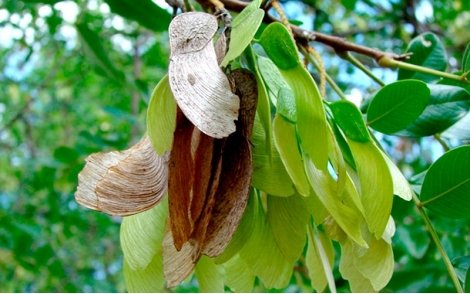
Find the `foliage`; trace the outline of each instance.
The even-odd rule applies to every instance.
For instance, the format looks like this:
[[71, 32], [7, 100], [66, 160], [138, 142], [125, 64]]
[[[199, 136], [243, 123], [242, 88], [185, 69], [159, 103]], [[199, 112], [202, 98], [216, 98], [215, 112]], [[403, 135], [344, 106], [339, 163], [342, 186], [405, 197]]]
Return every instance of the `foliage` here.
[[[390, 71], [373, 68], [386, 85], [365, 83], [361, 72], [322, 47], [318, 48], [326, 68], [304, 67], [295, 43], [286, 27], [279, 23], [268, 25], [260, 24], [264, 11], [258, 8], [262, 1], [255, 1], [233, 20], [231, 44], [222, 65], [249, 68], [255, 75], [259, 93], [257, 115], [251, 140], [253, 148], [253, 176], [251, 194], [240, 225], [224, 253], [215, 259], [203, 256], [197, 264], [194, 275], [173, 291], [222, 291], [224, 287], [236, 291], [322, 291], [336, 287], [338, 291], [456, 291], [447, 273], [455, 270], [459, 280], [468, 289], [469, 238], [468, 145], [463, 145], [469, 137], [468, 128], [457, 127], [468, 115], [470, 96], [468, 84], [441, 77], [430, 70], [466, 73], [469, 68], [469, 36], [458, 21], [468, 16], [468, 3], [459, 1], [451, 8], [442, 1], [435, 1], [433, 20], [417, 20], [412, 8], [401, 1], [374, 4], [367, 1], [318, 2], [314, 1], [281, 1], [298, 8], [290, 19], [315, 14], [314, 29], [322, 32], [342, 34], [351, 40], [371, 47], [412, 52], [411, 67], [398, 64], [398, 82], [390, 77]], [[128, 147], [143, 135], [147, 114], [147, 130], [158, 153], [162, 154], [170, 148], [176, 113], [165, 73], [169, 61], [167, 29], [172, 15], [150, 0], [136, 6], [132, 1], [26, 1], [5, 0], [1, 29], [22, 32], [1, 50], [0, 149], [1, 172], [0, 211], [0, 291], [116, 291], [163, 290], [164, 282], [161, 248], [167, 211], [166, 200], [150, 210], [121, 220], [121, 240], [124, 262], [119, 247], [119, 219], [79, 208], [72, 198], [86, 155], [94, 152]], [[362, 115], [356, 104], [338, 100], [353, 89], [359, 90], [366, 99]], [[325, 93], [318, 78], [327, 74], [337, 81], [340, 91], [329, 85]], [[79, 15], [70, 20], [61, 4], [70, 4]], [[419, 34], [436, 27], [456, 34]], [[401, 169], [418, 197], [411, 198], [407, 182], [394, 164]], [[447, 152], [441, 157], [440, 146], [427, 136], [434, 136]], [[307, 54], [311, 63], [322, 62], [317, 57]], [[447, 256], [453, 261], [444, 265], [441, 260]], [[154, 94], [150, 90], [159, 82]]]

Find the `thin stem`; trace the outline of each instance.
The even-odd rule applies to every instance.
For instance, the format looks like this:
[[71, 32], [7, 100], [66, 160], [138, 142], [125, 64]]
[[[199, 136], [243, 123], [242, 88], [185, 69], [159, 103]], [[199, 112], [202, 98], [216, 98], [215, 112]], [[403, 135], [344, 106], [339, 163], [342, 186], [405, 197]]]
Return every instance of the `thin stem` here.
[[458, 277], [452, 264], [448, 256], [441, 243], [436, 231], [431, 222], [429, 218], [420, 201], [413, 192], [413, 200], [425, 224], [427, 229], [441, 256], [446, 267], [448, 273], [458, 293], [464, 293], [463, 289], [458, 279]]
[[[344, 93], [329, 75], [325, 72], [325, 77], [327, 82], [331, 87], [338, 95], [342, 100], [347, 100], [347, 98], [345, 94]], [[314, 65], [317, 70], [320, 70], [320, 68], [318, 64], [314, 58], [309, 54], [305, 48], [301, 47], [302, 52], [304, 55], [312, 65]]]
[[439, 143], [443, 148], [445, 153], [446, 152], [450, 150], [450, 149], [449, 145], [444, 141], [440, 135], [441, 134], [435, 134], [434, 137]]
[[368, 76], [378, 84], [383, 87], [385, 84], [382, 80], [377, 77], [361, 62], [351, 54], [348, 52], [343, 53], [339, 54], [339, 56], [348, 61], [355, 66], [365, 73]]
[[441, 71], [436, 70], [429, 68], [413, 64], [397, 60], [387, 56], [385, 56], [378, 60], [379, 65], [383, 67], [395, 68], [399, 68], [413, 71], [428, 74], [437, 76], [458, 81], [466, 83], [470, 83], [465, 74], [461, 76]]

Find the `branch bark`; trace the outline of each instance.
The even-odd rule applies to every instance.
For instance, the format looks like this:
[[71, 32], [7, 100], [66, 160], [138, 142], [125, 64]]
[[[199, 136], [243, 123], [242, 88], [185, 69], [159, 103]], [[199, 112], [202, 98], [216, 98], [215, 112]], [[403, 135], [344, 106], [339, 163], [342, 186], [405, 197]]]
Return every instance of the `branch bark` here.
[[[396, 60], [402, 60], [407, 59], [408, 55], [400, 55], [383, 51], [365, 46], [356, 44], [348, 41], [343, 38], [336, 36], [325, 34], [319, 32], [306, 30], [294, 25], [291, 25], [292, 31], [296, 40], [301, 43], [307, 43], [311, 41], [322, 43], [331, 47], [337, 52], [353, 52], [373, 58], [377, 61], [386, 56]], [[239, 12], [245, 8], [250, 3], [239, 0], [220, 0], [224, 5], [226, 9]], [[214, 6], [214, 0], [196, 0], [206, 9], [212, 9]], [[269, 23], [281, 21], [266, 13], [263, 22]]]

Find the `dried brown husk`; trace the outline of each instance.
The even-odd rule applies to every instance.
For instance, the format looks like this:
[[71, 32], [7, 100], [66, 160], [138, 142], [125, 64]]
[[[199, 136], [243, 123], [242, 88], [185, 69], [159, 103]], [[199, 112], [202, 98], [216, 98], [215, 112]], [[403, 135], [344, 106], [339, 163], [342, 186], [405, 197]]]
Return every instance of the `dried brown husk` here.
[[189, 242], [184, 243], [184, 244], [180, 250], [177, 250], [174, 245], [174, 241], [170, 230], [165, 236], [163, 242], [163, 266], [165, 279], [167, 283], [167, 287], [174, 287], [181, 283], [194, 269], [197, 261], [193, 260], [197, 250], [193, 244]]
[[168, 155], [160, 157], [156, 154], [147, 135], [141, 141], [127, 150], [120, 152], [114, 151], [106, 153], [96, 153], [87, 157], [85, 166], [78, 176], [79, 184], [75, 196], [77, 202], [85, 207], [112, 215], [126, 216], [138, 213], [149, 209], [158, 203], [167, 190], [168, 170]]
[[211, 137], [218, 138], [226, 137], [237, 129], [234, 121], [238, 118], [239, 98], [231, 90], [227, 77], [219, 67], [216, 54], [212, 40], [218, 28], [216, 17], [210, 14], [199, 12], [188, 12], [175, 17], [171, 23], [169, 28], [171, 55], [169, 67], [170, 86], [178, 105], [189, 120], [200, 130]]
[[251, 134], [256, 111], [257, 97], [257, 92], [256, 81], [249, 71], [240, 70], [236, 70], [229, 75], [236, 87], [236, 94], [238, 94], [241, 100], [240, 114], [236, 133], [229, 136], [225, 144], [223, 155], [223, 165], [217, 192], [215, 194], [215, 205], [211, 213], [211, 218], [207, 228], [206, 236], [203, 245], [203, 253], [213, 257], [221, 254], [231, 239], [240, 221], [247, 204], [252, 174], [252, 156], [251, 145], [249, 141]]

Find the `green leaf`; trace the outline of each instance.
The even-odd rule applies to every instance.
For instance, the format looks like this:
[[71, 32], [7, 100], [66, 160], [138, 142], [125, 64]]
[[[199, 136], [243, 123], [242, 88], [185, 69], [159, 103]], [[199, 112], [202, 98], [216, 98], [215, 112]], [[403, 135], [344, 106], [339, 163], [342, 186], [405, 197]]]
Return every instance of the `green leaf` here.
[[[253, 130], [252, 142], [253, 148], [253, 165], [252, 186], [269, 194], [279, 196], [292, 196], [295, 192], [294, 186], [289, 176], [277, 150], [272, 141], [266, 142], [264, 130], [259, 120], [258, 114], [256, 115]], [[271, 157], [266, 152], [267, 148], [271, 149]]]
[[463, 55], [462, 62], [462, 66], [461, 64], [462, 70], [462, 72], [465, 73], [469, 71], [470, 71], [470, 43], [468, 43]]
[[283, 70], [287, 70], [292, 69], [300, 65], [300, 61], [298, 56], [298, 52], [293, 39], [291, 35], [284, 25], [278, 22], [275, 22], [271, 24], [264, 30], [260, 40], [260, 42], [267, 54], [270, 58], [276, 65], [279, 69]]
[[453, 139], [457, 139], [463, 141], [467, 143], [470, 142], [470, 128], [468, 127], [470, 124], [470, 112], [469, 112], [462, 118], [449, 128], [443, 132], [441, 136], [445, 138]]
[[305, 260], [312, 286], [318, 293], [323, 293], [328, 283], [326, 272], [331, 275], [334, 264], [334, 249], [331, 240], [326, 235], [326, 234], [317, 230], [315, 232], [315, 236], [309, 232], [308, 245]]
[[199, 260], [196, 266], [195, 271], [195, 275], [197, 279], [199, 284], [199, 288], [200, 292], [211, 293], [220, 293], [224, 292], [224, 283], [223, 279], [224, 275], [224, 270], [222, 266], [216, 265], [212, 259], [208, 257], [203, 255]]
[[147, 132], [151, 142], [158, 155], [163, 156], [168, 151], [170, 151], [173, 140], [173, 135], [176, 125], [176, 104], [171, 91], [168, 79], [168, 75], [165, 75], [155, 88], [152, 94], [147, 111]]
[[338, 101], [330, 104], [330, 108], [334, 116], [336, 122], [343, 131], [348, 138], [355, 141], [362, 142], [368, 142], [370, 139], [369, 133], [365, 124], [363, 120], [360, 112], [354, 104], [348, 101]]
[[262, 22], [264, 15], [264, 10], [258, 8], [262, 1], [258, 0], [257, 1], [253, 1], [244, 9], [233, 19], [232, 28], [231, 32], [230, 39], [229, 49], [222, 62], [221, 66], [225, 67], [228, 63], [236, 58], [241, 55], [246, 48], [251, 42], [257, 31]]
[[225, 271], [225, 284], [230, 287], [233, 292], [238, 293], [248, 293], [253, 291], [255, 280], [255, 276], [252, 272], [249, 265], [238, 255], [235, 256], [223, 264]]
[[470, 255], [465, 255], [467, 256], [461, 256], [456, 258], [452, 260], [452, 263], [456, 271], [458, 278], [462, 281], [464, 281], [467, 272], [470, 268]]
[[470, 217], [470, 146], [466, 145], [452, 150], [446, 153], [441, 157], [431, 166], [426, 175], [421, 192], [420, 199], [423, 206], [445, 217], [457, 219]]
[[430, 98], [430, 91], [426, 84], [417, 80], [405, 80], [392, 83], [384, 87], [376, 93], [368, 108], [367, 115], [367, 122], [371, 127], [380, 132], [387, 134], [392, 134], [405, 128], [418, 118], [425, 108]]
[[259, 200], [256, 200], [255, 205], [256, 213], [252, 236], [240, 252], [240, 256], [250, 267], [252, 271], [261, 281], [266, 288], [283, 288], [287, 286], [292, 275], [293, 267], [286, 259], [282, 253], [275, 240], [273, 234], [269, 225], [263, 208]]
[[[283, 78], [279, 70], [276, 66], [270, 59], [263, 56], [257, 55], [257, 58], [256, 58], [259, 70], [266, 85], [271, 94], [270, 97], [274, 97], [271, 100], [274, 105], [278, 105], [277, 97], [279, 92], [282, 88], [288, 88], [287, 84]], [[295, 100], [294, 105], [295, 107]]]
[[364, 208], [365, 218], [370, 232], [374, 234], [376, 238], [381, 238], [384, 232], [392, 209], [393, 193], [393, 181], [387, 164], [381, 152], [373, 142], [363, 143], [348, 140], [349, 145], [355, 160], [361, 187], [360, 187], [362, 203]]
[[77, 31], [84, 45], [85, 51], [93, 63], [106, 74], [109, 78], [113, 79], [118, 82], [123, 82], [125, 77], [123, 73], [117, 70], [113, 63], [108, 56], [108, 53], [102, 45], [103, 44], [102, 39], [96, 32], [90, 29], [87, 23], [83, 22], [77, 22], [76, 27]]
[[130, 269], [137, 270], [145, 269], [155, 256], [157, 252], [161, 250], [161, 246], [166, 228], [166, 220], [168, 213], [168, 202], [167, 204], [166, 196], [160, 203], [151, 209], [135, 215], [124, 217], [121, 225], [120, 236], [121, 245], [126, 262]]
[[315, 166], [307, 157], [304, 161], [305, 165], [305, 169], [312, 188], [315, 194], [344, 232], [353, 240], [362, 246], [367, 246], [361, 234], [362, 213], [360, 211], [353, 203], [343, 201], [345, 194], [352, 192], [345, 189], [339, 196], [337, 188], [337, 184], [331, 177], [329, 173], [318, 169]]
[[288, 262], [293, 265], [299, 258], [302, 253], [306, 240], [307, 228], [307, 224], [310, 218], [309, 213], [306, 208], [306, 205], [301, 196], [297, 195], [285, 198], [283, 197], [268, 196], [267, 203], [267, 219], [275, 240], [280, 250]]
[[467, 270], [465, 281], [464, 283], [465, 285], [465, 289], [464, 289], [466, 293], [469, 293], [470, 291], [470, 268], [468, 269]]
[[288, 30], [281, 23], [271, 23], [263, 32], [260, 42], [266, 52], [272, 61], [276, 64], [285, 80], [293, 91], [296, 101], [297, 124], [296, 125], [299, 138], [303, 152], [308, 154], [318, 168], [326, 171], [328, 158], [328, 135], [326, 118], [320, 93], [313, 79], [308, 71], [300, 63], [296, 46]]
[[308, 196], [310, 193], [310, 186], [303, 167], [304, 166], [296, 137], [295, 126], [277, 114], [273, 121], [274, 142], [276, 146], [286, 170], [299, 193], [304, 196]]
[[53, 155], [55, 159], [63, 163], [70, 164], [78, 160], [79, 156], [78, 152], [76, 150], [66, 146], [60, 146], [54, 150], [54, 154]]
[[428, 84], [428, 88], [430, 89], [430, 98], [428, 104], [420, 116], [410, 125], [404, 130], [400, 131], [397, 135], [413, 136], [417, 137], [428, 136], [442, 132], [451, 126], [467, 114], [470, 107], [470, 93], [461, 87], [446, 85], [438, 85]]
[[[447, 66], [447, 55], [444, 46], [435, 34], [428, 32], [415, 37], [410, 43], [406, 52], [412, 54], [410, 58], [407, 62], [413, 64], [418, 65], [440, 71], [445, 71]], [[430, 82], [438, 80], [438, 77], [431, 75], [407, 70], [399, 69], [398, 74], [398, 80], [409, 79], [418, 79], [426, 82]]]
[[127, 262], [126, 258], [124, 256], [124, 262], [123, 269], [124, 277], [128, 292], [137, 292], [146, 293], [165, 292], [165, 279], [163, 273], [163, 258], [160, 250], [153, 258], [149, 264], [145, 268], [141, 269], [132, 269], [130, 265]]
[[139, 0], [138, 2], [131, 0], [105, 0], [111, 9], [111, 11], [124, 17], [135, 21], [153, 31], [162, 32], [167, 30], [171, 19], [171, 15], [164, 9], [155, 4], [152, 0]]

